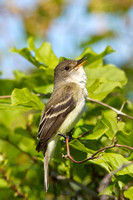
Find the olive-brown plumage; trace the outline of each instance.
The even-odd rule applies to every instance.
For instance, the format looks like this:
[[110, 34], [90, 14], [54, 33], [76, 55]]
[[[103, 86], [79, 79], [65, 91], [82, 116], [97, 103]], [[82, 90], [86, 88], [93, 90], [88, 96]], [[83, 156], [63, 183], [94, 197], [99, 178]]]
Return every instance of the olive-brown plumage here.
[[85, 72], [83, 68], [83, 64], [87, 61], [84, 61], [85, 58], [78, 60], [66, 60], [62, 62], [55, 68], [54, 77], [54, 89], [52, 94], [42, 113], [38, 131], [38, 136], [39, 142], [36, 148], [38, 152], [42, 150], [44, 153], [44, 179], [45, 191], [49, 190], [48, 189], [48, 165], [54, 153], [54, 150], [59, 139], [58, 133], [65, 134], [71, 130], [80, 119], [84, 110], [87, 95], [87, 91], [85, 87], [86, 81], [86, 77]]

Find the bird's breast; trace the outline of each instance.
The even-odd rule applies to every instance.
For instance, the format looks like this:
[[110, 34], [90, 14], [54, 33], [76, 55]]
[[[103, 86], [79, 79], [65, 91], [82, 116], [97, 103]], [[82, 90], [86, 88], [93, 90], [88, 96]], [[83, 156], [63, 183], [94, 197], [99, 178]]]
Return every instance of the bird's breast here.
[[82, 90], [79, 90], [78, 96], [77, 98], [78, 100], [74, 109], [69, 113], [64, 121], [58, 130], [58, 132], [63, 133], [61, 134], [65, 134], [69, 132], [76, 124], [80, 119], [84, 111], [86, 102], [86, 96], [87, 98], [86, 90], [85, 92], [82, 88]]

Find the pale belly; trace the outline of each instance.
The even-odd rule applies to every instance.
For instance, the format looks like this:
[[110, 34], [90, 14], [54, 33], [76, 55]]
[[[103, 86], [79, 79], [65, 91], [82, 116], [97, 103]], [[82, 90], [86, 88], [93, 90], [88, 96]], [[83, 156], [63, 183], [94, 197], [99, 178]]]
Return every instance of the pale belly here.
[[69, 112], [71, 113], [69, 114], [68, 115], [58, 130], [59, 133], [64, 134], [68, 133], [76, 124], [80, 119], [84, 111], [85, 107], [85, 99], [83, 99], [79, 102], [78, 103], [76, 107], [75, 107], [73, 111]]

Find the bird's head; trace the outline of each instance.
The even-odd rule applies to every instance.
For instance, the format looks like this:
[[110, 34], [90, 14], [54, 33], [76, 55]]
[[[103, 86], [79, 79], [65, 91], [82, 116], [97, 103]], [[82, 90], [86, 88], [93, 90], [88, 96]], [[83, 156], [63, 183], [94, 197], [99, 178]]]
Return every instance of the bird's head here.
[[77, 60], [67, 60], [63, 61], [56, 66], [54, 70], [54, 83], [55, 85], [59, 84], [61, 85], [63, 83], [67, 82], [71, 82], [84, 83], [85, 85], [86, 81], [86, 77], [85, 72], [83, 66], [86, 62], [87, 62], [86, 57], [81, 58], [83, 59]]

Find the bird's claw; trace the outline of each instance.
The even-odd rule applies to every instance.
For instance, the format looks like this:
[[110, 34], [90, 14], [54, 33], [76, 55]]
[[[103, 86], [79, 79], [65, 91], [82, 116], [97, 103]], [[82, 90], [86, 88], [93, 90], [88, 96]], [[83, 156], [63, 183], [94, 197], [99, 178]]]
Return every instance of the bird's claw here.
[[70, 131], [65, 135], [64, 135], [60, 133], [57, 134], [64, 138], [64, 139], [66, 143], [66, 139], [67, 137], [69, 142], [70, 142], [72, 138], [72, 133], [74, 129], [74, 128]]
[[60, 133], [57, 134], [65, 139], [69, 136], [64, 135]]
[[67, 136], [69, 135], [65, 135], [58, 133], [58, 135], [64, 138], [64, 142], [66, 143], [66, 138], [68, 138], [69, 143], [72, 138], [72, 135]]

